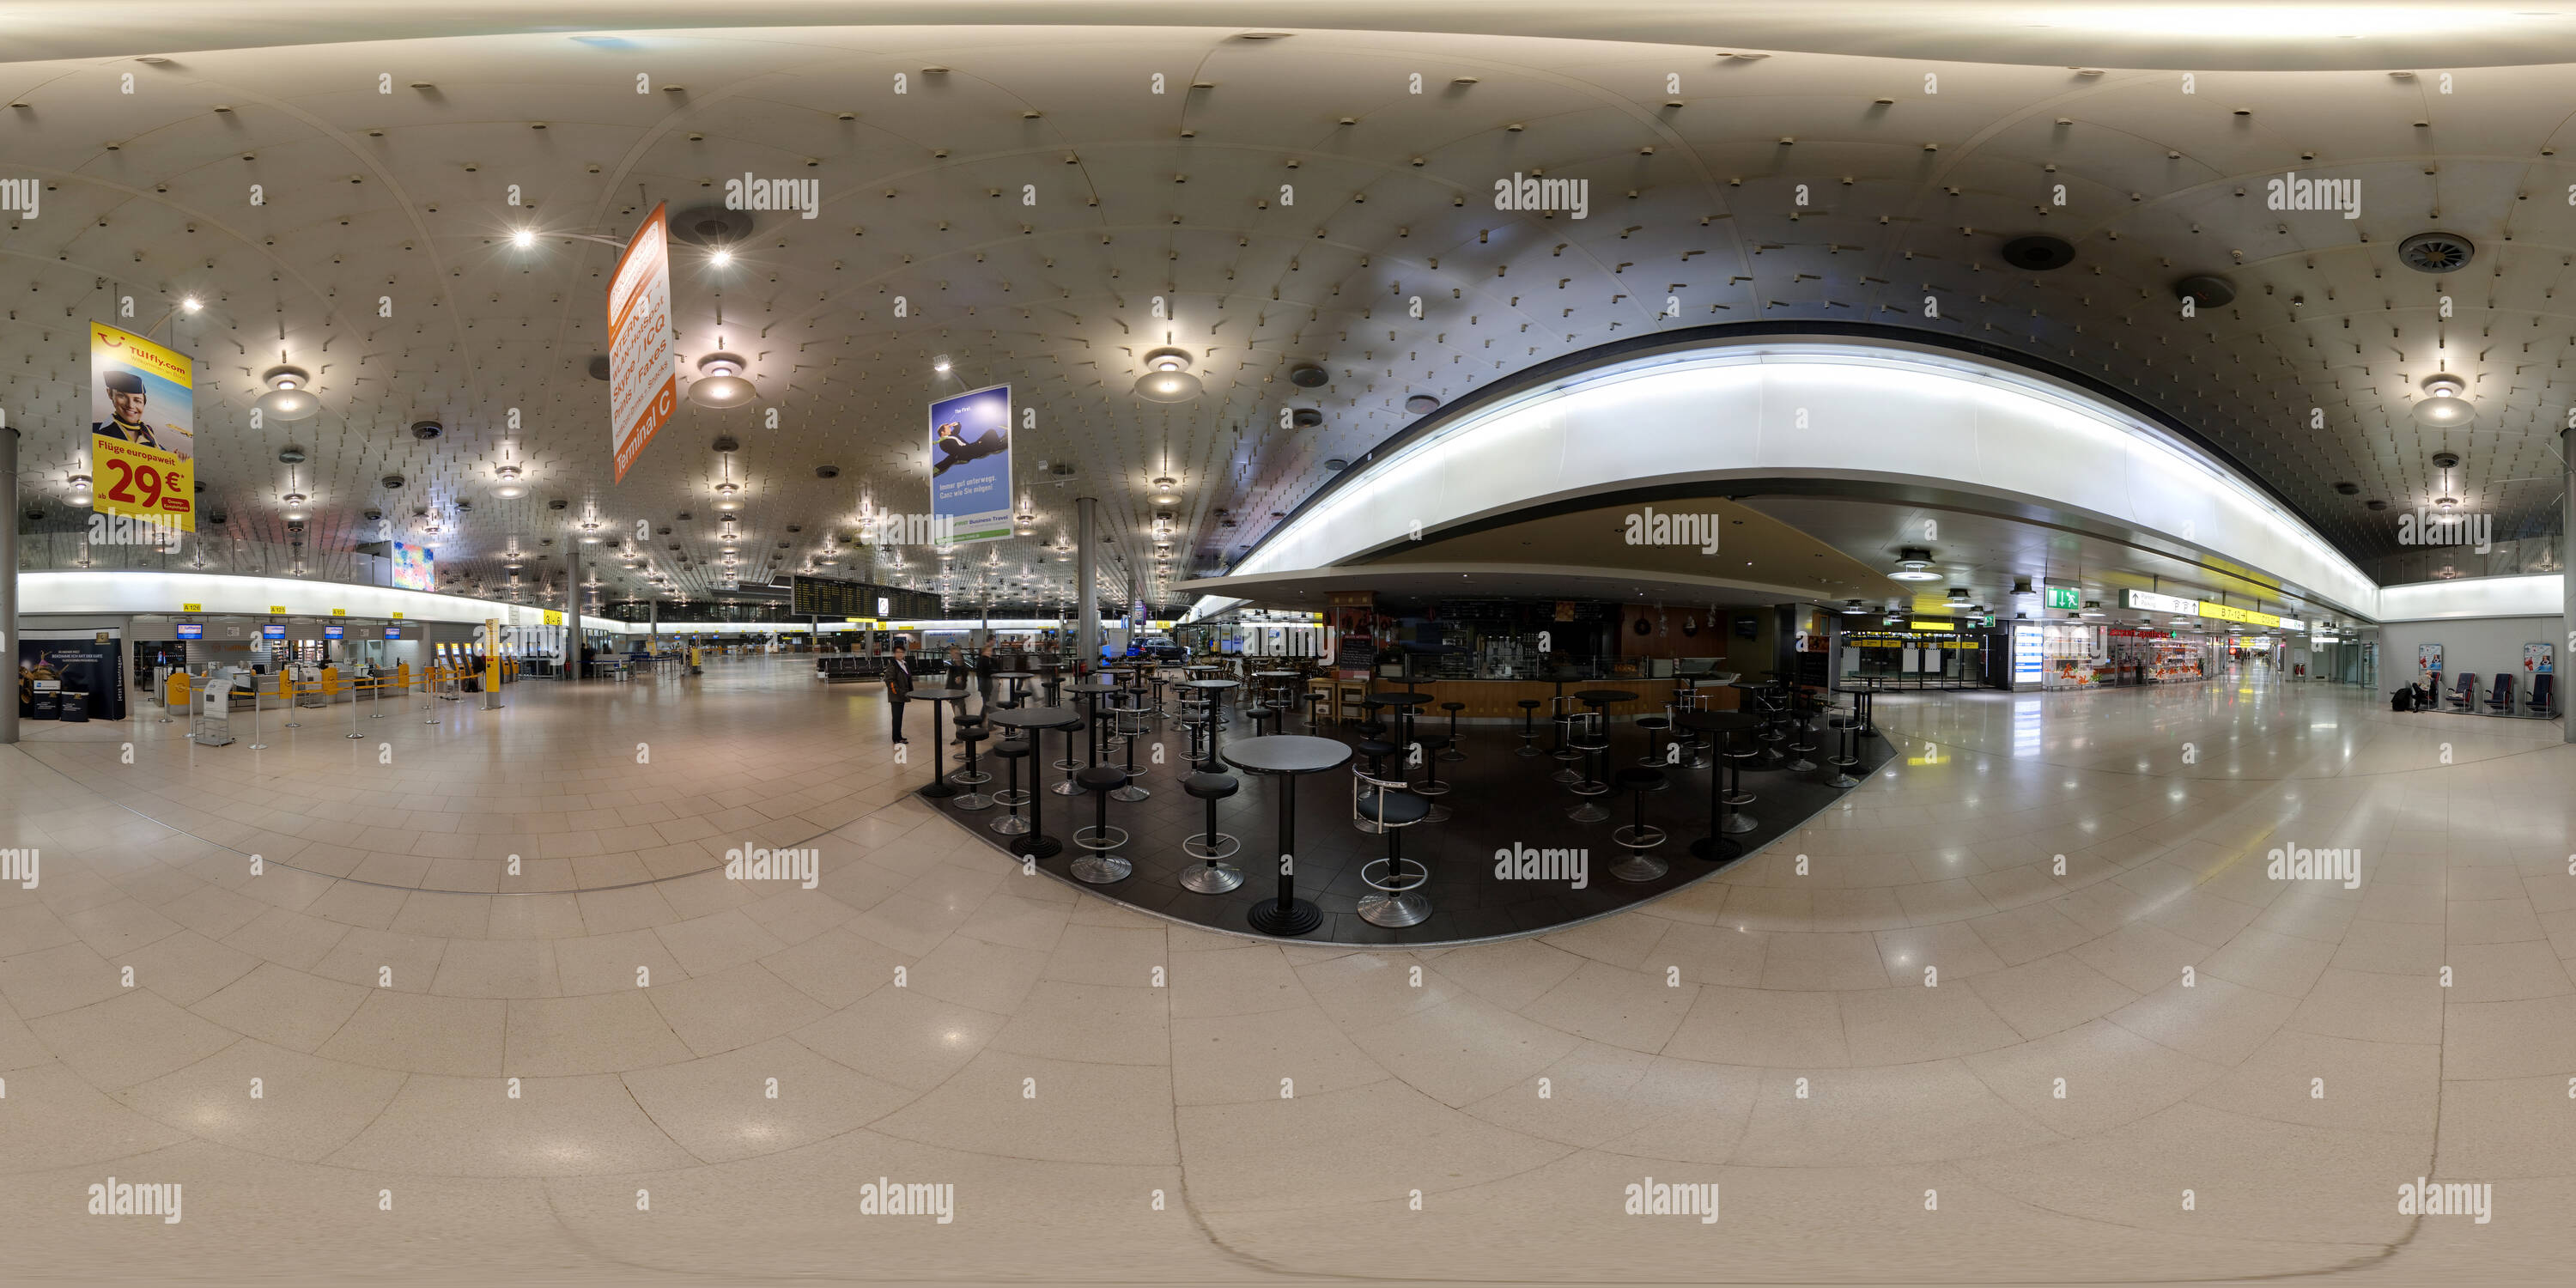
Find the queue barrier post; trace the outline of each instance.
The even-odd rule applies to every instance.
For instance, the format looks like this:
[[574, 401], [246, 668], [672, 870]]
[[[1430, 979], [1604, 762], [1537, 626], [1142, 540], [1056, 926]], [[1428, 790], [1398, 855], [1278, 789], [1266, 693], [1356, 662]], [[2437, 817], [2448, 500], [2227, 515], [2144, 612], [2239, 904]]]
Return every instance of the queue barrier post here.
[[251, 676], [251, 689], [253, 696], [253, 742], [247, 745], [248, 749], [255, 750], [266, 749], [266, 744], [260, 741], [260, 724], [259, 720], [261, 689], [258, 675], [254, 672]]
[[439, 668], [433, 664], [425, 667], [422, 673], [422, 688], [424, 724], [433, 725], [441, 723], [439, 719], [429, 713], [433, 705], [431, 699]]
[[347, 686], [349, 690], [351, 714], [351, 731], [343, 737], [352, 740], [361, 738], [358, 721], [359, 716], [357, 689], [361, 681], [354, 674], [347, 678]]
[[290, 729], [300, 728], [300, 722], [295, 719], [296, 711], [296, 695], [293, 678], [285, 672], [280, 672], [279, 687], [282, 704], [290, 717], [283, 727]]

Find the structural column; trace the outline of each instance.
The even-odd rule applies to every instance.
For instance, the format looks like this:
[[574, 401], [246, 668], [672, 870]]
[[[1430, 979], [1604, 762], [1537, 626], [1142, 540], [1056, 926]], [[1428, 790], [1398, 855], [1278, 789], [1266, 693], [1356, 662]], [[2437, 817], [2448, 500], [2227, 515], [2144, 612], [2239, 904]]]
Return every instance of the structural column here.
[[1087, 670], [1098, 667], [1101, 641], [1095, 583], [1097, 567], [1096, 498], [1085, 496], [1077, 499], [1076, 569], [1074, 602], [1077, 614], [1077, 658], [1081, 668]]
[[[2576, 628], [2576, 428], [2562, 430], [2560, 446], [2563, 476], [2567, 489], [2562, 501], [2561, 565], [2562, 569], [2560, 636], [2553, 644], [2553, 676], [2559, 672], [2557, 664], [2570, 662], [2570, 652], [2576, 652], [2576, 638], [2569, 633]], [[2576, 707], [2571, 707], [2567, 695], [2561, 692], [2554, 696], [2555, 705], [2570, 712], [2562, 721], [2562, 742], [2576, 744]]]
[[[19, 521], [18, 474], [19, 432], [12, 428], [0, 427], [0, 653], [8, 657], [13, 675], [18, 646], [19, 579], [17, 526]], [[0, 746], [19, 742], [19, 719], [14, 687], [5, 702], [0, 702]]]
[[566, 558], [568, 571], [564, 613], [566, 626], [565, 662], [564, 679], [571, 680], [582, 678], [581, 650], [583, 642], [581, 620], [581, 561], [578, 537], [568, 539]]

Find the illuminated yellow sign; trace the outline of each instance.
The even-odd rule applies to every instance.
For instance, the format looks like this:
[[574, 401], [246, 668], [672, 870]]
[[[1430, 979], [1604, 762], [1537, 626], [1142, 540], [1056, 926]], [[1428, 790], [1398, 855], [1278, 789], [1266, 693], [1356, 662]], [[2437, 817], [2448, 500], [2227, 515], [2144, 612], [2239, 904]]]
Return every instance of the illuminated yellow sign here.
[[1956, 629], [1954, 622], [1929, 620], [1911, 620], [1909, 624], [1909, 629], [1917, 631], [1950, 632]]
[[2281, 626], [2282, 619], [2276, 616], [2207, 601], [2199, 601], [2196, 606], [2201, 617], [2271, 628]]

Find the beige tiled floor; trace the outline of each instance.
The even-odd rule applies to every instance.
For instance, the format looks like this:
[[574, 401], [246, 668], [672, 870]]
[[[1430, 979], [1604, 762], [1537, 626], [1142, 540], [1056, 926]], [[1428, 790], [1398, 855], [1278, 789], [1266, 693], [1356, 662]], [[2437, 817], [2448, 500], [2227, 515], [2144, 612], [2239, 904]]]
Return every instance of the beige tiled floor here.
[[[1402, 954], [1262, 942], [1168, 924], [1033, 875], [904, 796], [922, 772], [890, 763], [873, 694], [812, 687], [800, 666], [741, 663], [692, 681], [510, 690], [508, 711], [389, 715], [351, 744], [328, 719], [248, 748], [195, 749], [162, 724], [39, 727], [0, 759], [0, 845], [41, 850], [41, 885], [0, 889], [0, 1277], [979, 1280], [2156, 1280], [2298, 1275], [2411, 1282], [2547, 1278], [2576, 1250], [2576, 875], [2576, 760], [2552, 725], [2388, 714], [2358, 690], [2245, 683], [2046, 697], [1975, 694], [1882, 700], [1900, 758], [1797, 835], [1661, 902], [1535, 939]], [[1623, 1186], [1643, 1178], [1721, 1183], [1720, 1222], [1622, 1216]], [[2400, 1216], [2395, 1187], [2418, 1176], [2494, 1184], [2494, 1221]], [[744, 842], [820, 850], [818, 888], [724, 880], [723, 850]], [[856, 1215], [860, 1184], [879, 1178], [955, 1185], [955, 1221]], [[184, 1221], [83, 1216], [88, 1184], [181, 1182]], [[2359, 847], [2360, 887], [2268, 880], [2268, 849]]]

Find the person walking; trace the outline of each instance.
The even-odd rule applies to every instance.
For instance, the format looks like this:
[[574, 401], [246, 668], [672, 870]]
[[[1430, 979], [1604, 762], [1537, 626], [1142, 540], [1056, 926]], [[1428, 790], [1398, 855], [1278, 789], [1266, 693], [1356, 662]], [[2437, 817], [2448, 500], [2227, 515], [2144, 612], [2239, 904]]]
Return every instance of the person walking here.
[[899, 637], [892, 642], [891, 651], [886, 660], [884, 672], [891, 713], [892, 743], [899, 745], [908, 742], [903, 733], [904, 714], [909, 694], [913, 686], [913, 678], [909, 670], [905, 642]]
[[992, 708], [996, 674], [1000, 669], [994, 646], [989, 641], [980, 647], [972, 663], [982, 711], [989, 712]]

